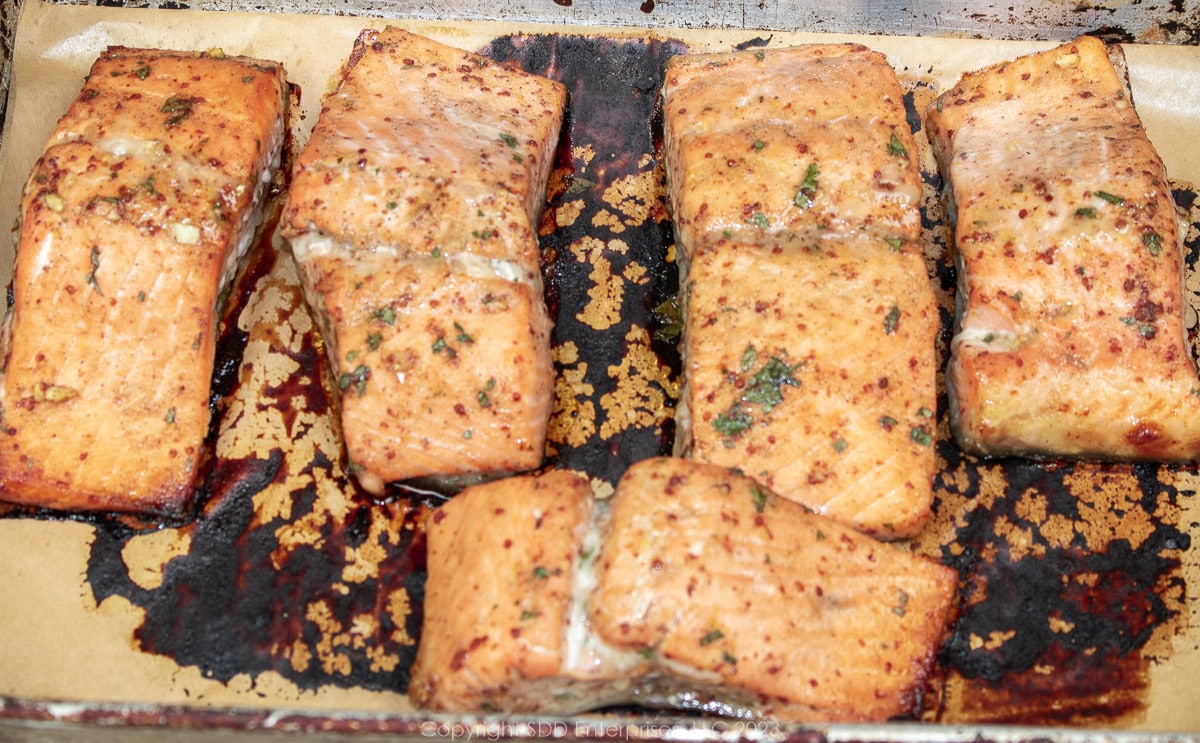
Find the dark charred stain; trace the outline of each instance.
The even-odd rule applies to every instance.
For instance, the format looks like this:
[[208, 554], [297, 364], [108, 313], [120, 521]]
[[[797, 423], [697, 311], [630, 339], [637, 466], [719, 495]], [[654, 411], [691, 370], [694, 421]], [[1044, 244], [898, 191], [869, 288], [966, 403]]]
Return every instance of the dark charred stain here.
[[[672, 237], [663, 205], [650, 205], [651, 218], [636, 223], [624, 218], [620, 232], [595, 219], [603, 213], [620, 214], [619, 207], [605, 202], [604, 194], [623, 179], [652, 172], [661, 158], [661, 118], [659, 94], [666, 59], [686, 50], [682, 44], [668, 40], [632, 41], [564, 35], [508, 37], [496, 39], [483, 53], [500, 61], [517, 63], [525, 70], [559, 80], [567, 86], [569, 103], [555, 162], [557, 189], [551, 188], [540, 233], [547, 300], [555, 325], [552, 342], [557, 348], [571, 343], [588, 363], [584, 382], [594, 390], [587, 401], [596, 412], [595, 433], [582, 443], [557, 444], [555, 464], [587, 472], [590, 476], [614, 483], [631, 463], [668, 450], [674, 432], [669, 420], [622, 430], [618, 436], [600, 436], [606, 418], [602, 400], [617, 391], [618, 380], [608, 373], [609, 367], [620, 367], [628, 349], [625, 339], [630, 327], [654, 328], [653, 308], [676, 293], [677, 269], [665, 259]], [[585, 238], [609, 245], [618, 240], [629, 249], [604, 248], [601, 258], [610, 263], [612, 276], [620, 276], [635, 268], [651, 277], [646, 290], [627, 291], [616, 324], [600, 331], [579, 320], [589, 300], [593, 263], [571, 259], [572, 247]], [[656, 343], [654, 350], [677, 377], [680, 362], [673, 343]], [[557, 219], [563, 206], [582, 202], [582, 211], [567, 225]], [[578, 161], [573, 154], [581, 149], [594, 153], [587, 162]]]
[[766, 38], [758, 37], [757, 36], [739, 43], [734, 46], [734, 49], [738, 51], [744, 51], [753, 48], [759, 48], [768, 46], [773, 38], [773, 35]]

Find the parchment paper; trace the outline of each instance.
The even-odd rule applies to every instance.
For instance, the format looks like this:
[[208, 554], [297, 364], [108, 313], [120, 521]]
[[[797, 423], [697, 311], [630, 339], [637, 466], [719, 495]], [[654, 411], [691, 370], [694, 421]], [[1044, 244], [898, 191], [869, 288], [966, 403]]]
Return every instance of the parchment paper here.
[[[72, 701], [254, 707], [296, 707], [336, 711], [405, 711], [408, 702], [398, 694], [329, 688], [318, 693], [302, 692], [272, 674], [220, 683], [164, 658], [138, 652], [131, 636], [139, 618], [127, 602], [114, 598], [96, 606], [82, 575], [93, 527], [69, 521], [4, 519], [0, 529], [0, 697]], [[295, 128], [297, 145], [305, 141], [322, 99], [360, 30], [386, 21], [348, 17], [113, 9], [49, 5], [27, 1], [16, 39], [12, 96], [0, 157], [0, 226], [13, 225], [24, 180], [57, 120], [80, 89], [91, 62], [108, 44], [202, 50], [219, 46], [224, 52], [281, 61], [303, 94]], [[1200, 121], [1200, 52], [1197, 47], [1126, 46], [1135, 99], [1147, 128], [1174, 179], [1200, 184], [1200, 148], [1194, 145], [1196, 122]], [[697, 50], [724, 50], [755, 36], [771, 37], [771, 45], [853, 40], [883, 51], [901, 74], [927, 76], [942, 86], [952, 84], [963, 71], [1045, 47], [1047, 43], [793, 33], [670, 29], [660, 35], [681, 39]], [[1195, 678], [1200, 677], [1200, 623], [1194, 599], [1190, 597], [1189, 635], [1175, 639], [1176, 650], [1168, 663], [1154, 669], [1152, 703], [1143, 728], [1200, 732], [1200, 706], [1194, 703]], [[412, 30], [470, 50], [493, 38], [514, 31], [627, 35], [643, 33], [626, 29], [544, 27], [460, 22], [400, 22]], [[128, 561], [154, 566], [185, 548], [169, 531], [137, 539], [138, 555], [128, 555]], [[1194, 548], [1184, 556], [1190, 594], [1200, 587], [1200, 568]], [[1200, 510], [1191, 502], [1182, 520], [1194, 540], [1200, 536]], [[6, 239], [0, 252], [0, 283], [11, 276], [12, 248]], [[157, 578], [152, 568], [141, 578], [152, 584]]]

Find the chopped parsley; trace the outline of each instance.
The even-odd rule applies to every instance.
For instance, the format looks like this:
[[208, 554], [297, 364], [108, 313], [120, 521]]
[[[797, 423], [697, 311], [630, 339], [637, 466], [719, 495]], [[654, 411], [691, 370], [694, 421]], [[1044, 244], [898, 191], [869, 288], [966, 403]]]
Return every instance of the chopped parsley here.
[[389, 326], [394, 325], [395, 319], [395, 310], [389, 306], [385, 306], [377, 309], [371, 315], [372, 319]]
[[907, 157], [908, 153], [906, 148], [896, 133], [892, 132], [887, 148], [888, 154], [899, 157]]
[[1102, 190], [1096, 192], [1095, 195], [1099, 198], [1111, 204], [1117, 205], [1121, 205], [1125, 203], [1125, 199], [1121, 197]]
[[195, 99], [185, 98], [178, 96], [170, 96], [164, 103], [160, 111], [171, 115], [165, 121], [166, 127], [173, 127], [190, 117], [190, 116]]
[[910, 431], [910, 440], [915, 443], [922, 446], [930, 446], [933, 442], [933, 436], [922, 426], [913, 426]]
[[715, 629], [710, 631], [701, 637], [699, 642], [701, 646], [706, 646], [722, 639], [724, 636], [722, 631], [718, 629]]
[[795, 205], [803, 209], [807, 209], [813, 205], [817, 190], [819, 186], [818, 180], [819, 174], [819, 169], [816, 163], [812, 163], [807, 166], [804, 178], [794, 198]]
[[1080, 217], [1092, 219], [1098, 215], [1094, 207], [1082, 207], [1075, 210], [1075, 214]]
[[767, 495], [765, 491], [755, 483], [751, 483], [750, 489], [752, 498], [755, 508], [758, 513], [762, 513], [766, 507], [767, 501]]
[[360, 364], [352, 372], [345, 372], [338, 378], [338, 388], [343, 391], [353, 387], [360, 396], [365, 394], [366, 385], [371, 375], [369, 367]]
[[883, 323], [883, 328], [886, 335], [891, 335], [895, 333], [898, 328], [901, 314], [897, 305], [893, 305], [885, 316]]
[[1143, 243], [1152, 256], [1160, 256], [1162, 249], [1161, 236], [1153, 230], [1149, 230], [1143, 233]]

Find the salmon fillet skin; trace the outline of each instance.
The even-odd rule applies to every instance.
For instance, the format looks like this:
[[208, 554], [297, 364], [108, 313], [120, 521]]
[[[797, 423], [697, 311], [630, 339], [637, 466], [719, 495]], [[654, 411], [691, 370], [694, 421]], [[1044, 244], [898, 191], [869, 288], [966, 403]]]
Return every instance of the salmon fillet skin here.
[[897, 76], [883, 55], [860, 45], [834, 44], [672, 58], [664, 84], [664, 135], [670, 198], [681, 251], [683, 389], [676, 415], [675, 454], [742, 470], [779, 494], [876, 537], [897, 538], [915, 535], [930, 516], [936, 463], [937, 335], [940, 325], [936, 299], [920, 244], [921, 181], [917, 153]]
[[1200, 385], [1185, 336], [1182, 261], [1183, 228], [1163, 165], [1140, 122], [1123, 75], [1120, 49], [1086, 36], [1052, 49], [970, 73], [938, 98], [927, 112], [928, 129], [946, 184], [959, 272], [957, 320], [947, 374], [953, 435], [964, 449], [977, 454], [1129, 460], [1195, 460], [1200, 453]]
[[553, 398], [553, 370], [549, 346], [551, 323], [544, 301], [536, 230], [566, 102], [563, 85], [396, 28], [361, 33], [335, 91], [326, 98], [310, 139], [297, 158], [281, 228], [300, 267], [306, 295], [318, 318], [341, 392], [341, 418], [349, 462], [365, 489], [379, 494], [388, 482], [427, 478], [451, 490], [478, 479], [535, 469], [542, 461]]
[[97, 58], [81, 92], [56, 126], [23, 191], [10, 312], [5, 322], [2, 425], [0, 429], [0, 497], [13, 502], [62, 510], [176, 513], [188, 502], [210, 424], [210, 393], [221, 295], [256, 236], [266, 192], [280, 161], [289, 95], [283, 67], [277, 63], [225, 55], [218, 50], [200, 53], [110, 47]]
[[698, 710], [738, 717], [764, 717], [801, 721], [881, 721], [913, 713], [955, 601], [956, 572], [835, 523], [761, 487], [754, 480], [727, 468], [664, 457], [640, 461], [625, 472], [611, 500], [594, 502], [586, 479], [561, 470], [470, 486], [428, 518], [428, 578], [422, 633], [408, 693], [416, 705], [438, 711], [572, 714], [618, 704]]

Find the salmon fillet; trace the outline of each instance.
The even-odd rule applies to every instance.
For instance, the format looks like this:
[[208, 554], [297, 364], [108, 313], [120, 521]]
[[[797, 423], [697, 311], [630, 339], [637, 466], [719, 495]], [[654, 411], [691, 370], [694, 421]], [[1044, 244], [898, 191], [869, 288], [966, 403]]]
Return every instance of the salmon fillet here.
[[857, 533], [762, 488], [751, 479], [727, 469], [676, 458], [654, 458], [627, 469], [610, 501], [593, 504], [586, 480], [562, 471], [519, 477], [466, 488], [428, 520], [428, 574], [422, 634], [408, 692], [416, 705], [441, 711], [570, 714], [617, 704], [696, 709], [737, 716], [763, 716], [807, 721], [880, 720], [913, 712], [953, 603], [957, 578], [952, 570]]
[[755, 243], [764, 239], [807, 246], [816, 236], [865, 234], [890, 246], [917, 241], [920, 231], [921, 183], [913, 140], [896, 76], [883, 55], [858, 44], [818, 44], [786, 48], [676, 56], [668, 64], [664, 87], [664, 145], [670, 198], [677, 240], [688, 255], [719, 238]]
[[935, 469], [936, 341], [939, 324], [936, 300], [919, 244], [921, 184], [916, 152], [896, 75], [883, 56], [858, 45], [819, 45], [787, 49], [672, 58], [664, 88], [664, 126], [671, 201], [683, 256], [683, 390], [677, 413], [676, 454], [740, 469], [782, 495], [872, 535], [891, 539], [914, 535], [929, 518]]
[[686, 381], [677, 415], [680, 455], [741, 470], [767, 487], [822, 514], [881, 538], [907, 537], [917, 533], [930, 516], [936, 459], [934, 452], [937, 360], [934, 342], [940, 319], [919, 253], [881, 251], [876, 260], [865, 260], [875, 247], [858, 240], [826, 240], [815, 251], [771, 250], [732, 241], [699, 253], [691, 259], [682, 351]]
[[699, 702], [709, 697], [718, 710], [806, 721], [881, 721], [914, 711], [953, 603], [958, 575], [953, 570], [864, 536], [763, 489], [753, 479], [720, 467], [674, 458], [644, 460], [630, 468], [617, 486], [597, 559], [597, 588], [589, 604], [592, 629], [605, 643], [651, 657]]
[[98, 57], [81, 92], [56, 127], [24, 190], [10, 313], [6, 321], [0, 461], [0, 498], [55, 509], [174, 512], [188, 500], [210, 421], [210, 394], [220, 295], [256, 235], [265, 191], [280, 161], [288, 93], [283, 69], [276, 63], [223, 55], [112, 47]]
[[300, 267], [308, 300], [319, 319], [342, 393], [342, 422], [350, 463], [366, 489], [379, 493], [387, 482], [432, 477], [446, 482], [534, 469], [541, 463], [553, 395], [553, 370], [549, 348], [550, 321], [543, 298], [536, 229], [565, 105], [565, 88], [557, 82], [507, 68], [489, 60], [395, 28], [361, 34], [336, 90], [328, 97], [308, 143], [298, 157], [283, 218], [283, 230]]
[[409, 684], [409, 696], [421, 707], [449, 711], [538, 712], [568, 713], [625, 699], [629, 684], [624, 676], [587, 650], [580, 607], [581, 565], [588, 562], [593, 515], [592, 489], [584, 477], [564, 471], [552, 471], [540, 476], [519, 476], [468, 487], [434, 512], [427, 522], [427, 582], [422, 633]]
[[954, 435], [965, 450], [980, 454], [1190, 461], [1200, 455], [1200, 387], [1185, 336], [1182, 285], [1182, 228], [1164, 167], [1141, 124], [1121, 73], [1101, 41], [1084, 37], [1056, 48], [967, 74], [928, 110], [929, 134], [947, 185], [959, 271], [957, 322], [947, 375]]

